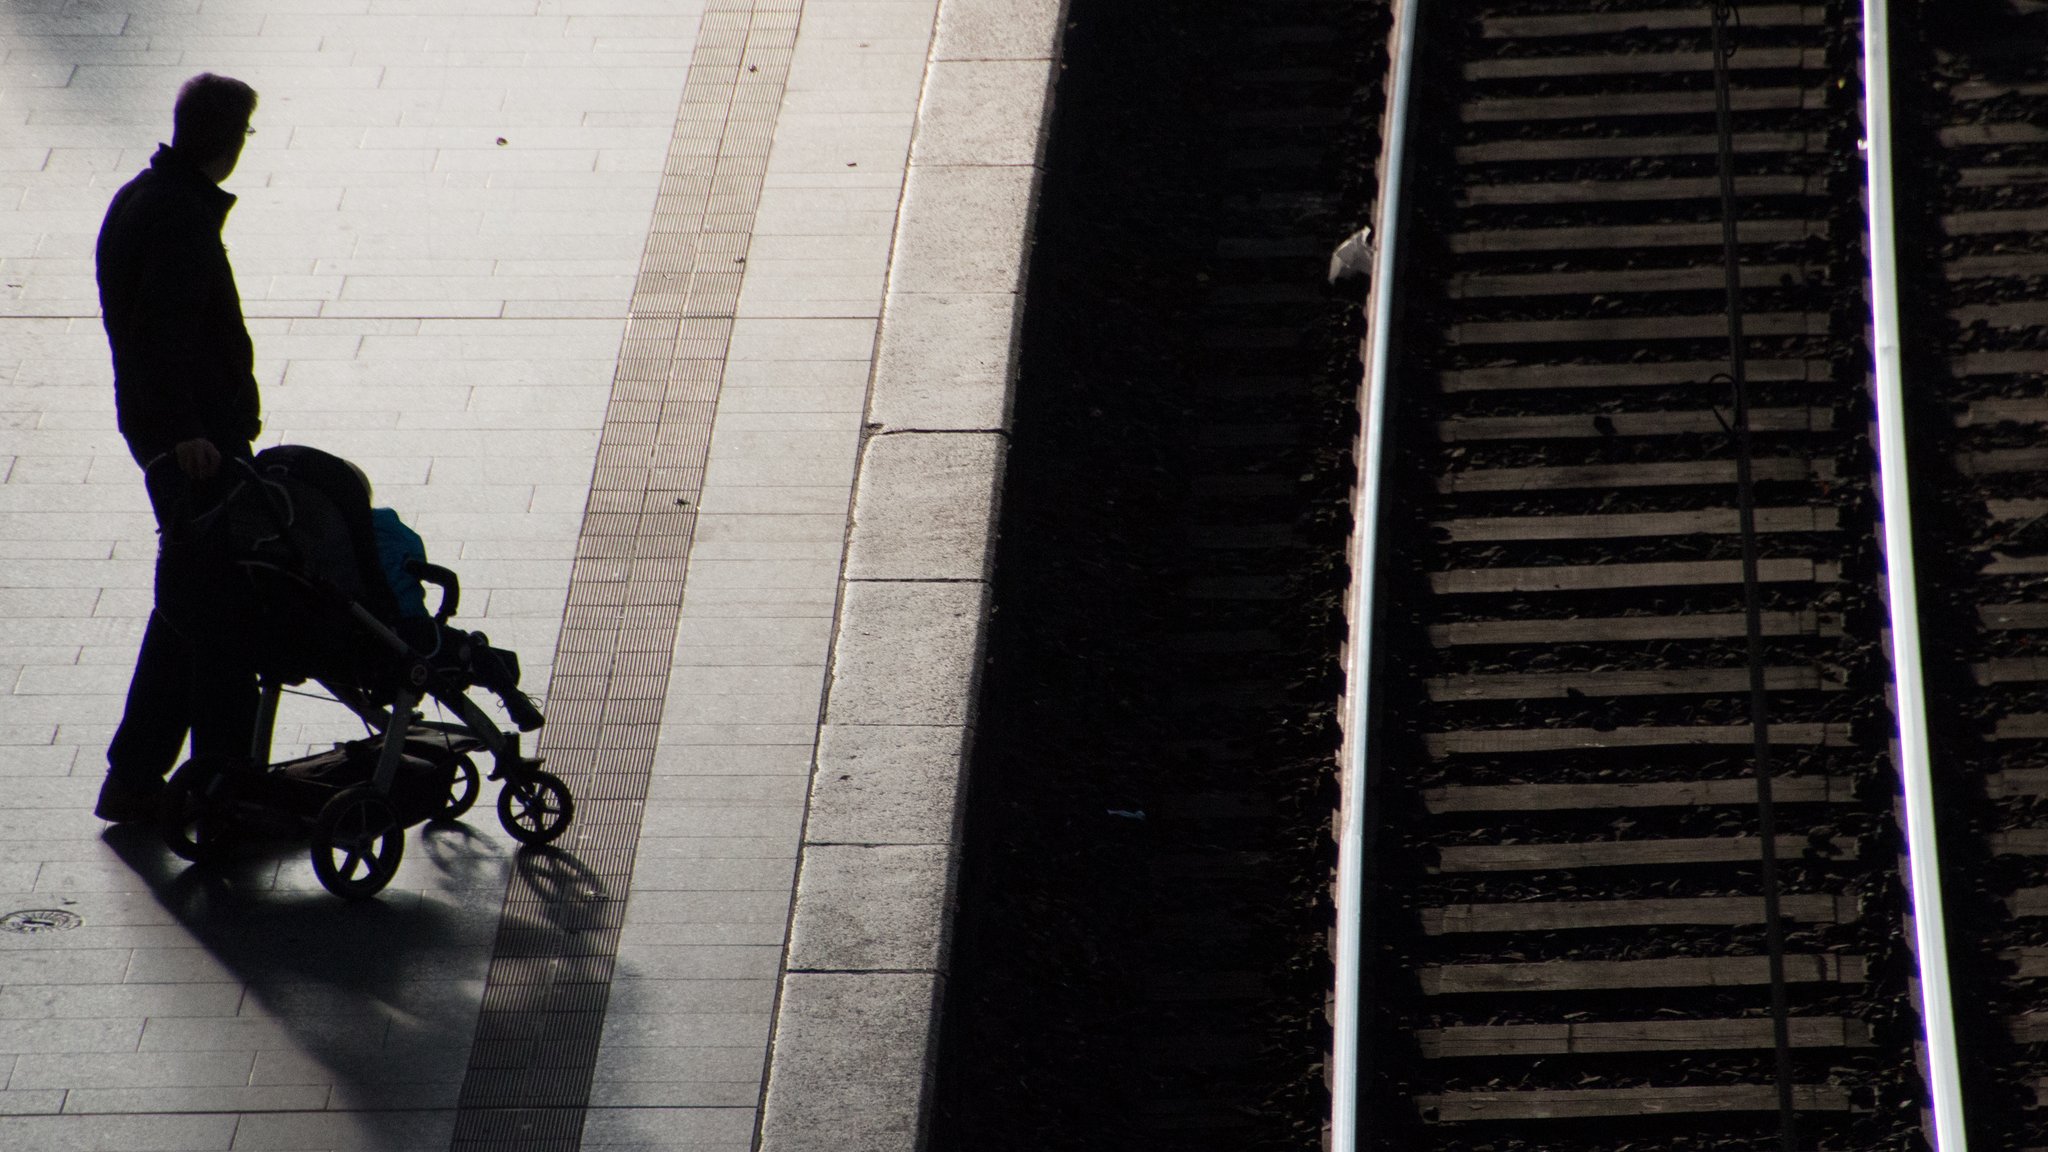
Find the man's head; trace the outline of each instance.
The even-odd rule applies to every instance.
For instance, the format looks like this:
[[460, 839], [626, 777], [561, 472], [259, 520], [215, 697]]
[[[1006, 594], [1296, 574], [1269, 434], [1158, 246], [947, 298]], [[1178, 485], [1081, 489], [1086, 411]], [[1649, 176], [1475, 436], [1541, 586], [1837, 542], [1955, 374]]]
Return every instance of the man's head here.
[[205, 72], [188, 80], [181, 89], [175, 105], [173, 147], [189, 158], [194, 165], [217, 183], [225, 179], [235, 168], [248, 132], [249, 121], [257, 105], [257, 94], [250, 86], [238, 80]]

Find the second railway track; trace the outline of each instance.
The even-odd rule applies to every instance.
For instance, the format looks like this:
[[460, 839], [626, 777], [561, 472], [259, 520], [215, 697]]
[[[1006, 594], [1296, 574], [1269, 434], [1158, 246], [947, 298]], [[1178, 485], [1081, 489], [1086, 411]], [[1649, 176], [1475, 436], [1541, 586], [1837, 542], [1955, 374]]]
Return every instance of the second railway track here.
[[[1417, 93], [1411, 247], [1403, 263], [1380, 629], [1388, 663], [1378, 736], [1376, 898], [1366, 1110], [1380, 1148], [1779, 1148], [1789, 1101], [1799, 1149], [1907, 1149], [1922, 1138], [1911, 954], [1905, 942], [1869, 421], [1854, 7], [1836, 4], [1745, 6], [1728, 71], [1751, 445], [1760, 648], [1749, 649], [1731, 367], [1710, 5], [1694, 2], [1478, 2], [1423, 5], [1426, 82]], [[1790, 1092], [1781, 1096], [1762, 852], [1766, 830], [1752, 753], [1751, 668], [1759, 655], [1768, 726]]]
[[1901, 244], [1909, 291], [1902, 340], [1916, 435], [1912, 471], [1923, 529], [1916, 562], [1921, 575], [1935, 761], [1945, 815], [1942, 848], [1971, 1140], [1980, 1147], [2037, 1151], [2048, 1143], [2048, 932], [2048, 605], [2048, 317], [2048, 23], [1998, 3], [1965, 3], [1945, 12], [1909, 9], [1896, 37], [1907, 49], [1896, 63], [1901, 156]]

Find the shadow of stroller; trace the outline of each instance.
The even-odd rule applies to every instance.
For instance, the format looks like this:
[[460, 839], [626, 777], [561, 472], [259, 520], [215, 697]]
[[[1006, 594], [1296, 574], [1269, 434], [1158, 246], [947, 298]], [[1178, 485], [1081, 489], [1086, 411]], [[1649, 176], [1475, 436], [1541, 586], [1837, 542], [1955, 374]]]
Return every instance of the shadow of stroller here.
[[565, 1139], [572, 1137], [588, 1104], [607, 1007], [625, 899], [579, 856], [561, 849], [542, 847], [518, 851], [496, 942], [508, 979], [494, 987], [478, 1020], [476, 1053], [460, 1096], [475, 1137], [498, 1131], [497, 1125], [539, 1125]]
[[280, 870], [303, 858], [303, 846], [283, 842], [256, 846], [235, 860], [215, 866], [189, 866], [169, 854], [154, 831], [119, 825], [105, 833], [105, 842], [148, 886], [156, 899], [215, 961], [220, 971], [246, 988], [235, 1028], [258, 1051], [251, 1086], [329, 1086], [327, 1109], [452, 1109], [463, 1079], [512, 861], [501, 843], [458, 823], [422, 827], [418, 853], [440, 873], [432, 886], [388, 890], [377, 899], [341, 903], [310, 883], [302, 891], [275, 885]]

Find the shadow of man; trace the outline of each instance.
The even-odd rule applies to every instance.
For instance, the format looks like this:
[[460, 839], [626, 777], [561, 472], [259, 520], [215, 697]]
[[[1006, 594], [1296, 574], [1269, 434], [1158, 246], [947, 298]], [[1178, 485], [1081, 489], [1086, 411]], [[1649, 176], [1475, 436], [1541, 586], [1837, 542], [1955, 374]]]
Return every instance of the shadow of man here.
[[[460, 823], [422, 825], [419, 854], [440, 873], [434, 889], [389, 888], [374, 900], [339, 901], [317, 888], [296, 891], [276, 886], [277, 873], [301, 848], [277, 841], [221, 865], [182, 865], [152, 833], [128, 825], [108, 829], [103, 838], [223, 972], [244, 986], [243, 1008], [231, 1021], [200, 1020], [214, 1048], [256, 1048], [252, 1086], [328, 1086], [323, 1108], [394, 1148], [448, 1140], [462, 1122], [496, 1131], [580, 1126], [589, 1100], [626, 899], [572, 852], [526, 847], [507, 857], [500, 842]], [[171, 1031], [194, 1024], [171, 1020]]]
[[[464, 1075], [492, 953], [508, 861], [500, 844], [459, 824], [422, 829], [423, 855], [439, 869], [442, 883], [431, 889], [389, 889], [378, 900], [340, 901], [314, 886], [300, 892], [276, 886], [275, 877], [300, 846], [274, 843], [219, 866], [187, 866], [168, 854], [153, 831], [128, 825], [110, 828], [103, 838], [222, 972], [245, 987], [241, 1010], [231, 1022], [214, 1019], [151, 1020], [142, 1045], [170, 1050], [187, 1043], [256, 1050], [251, 1087], [329, 1086], [326, 1109], [452, 1109]], [[191, 978], [208, 978], [203, 965], [173, 960]]]

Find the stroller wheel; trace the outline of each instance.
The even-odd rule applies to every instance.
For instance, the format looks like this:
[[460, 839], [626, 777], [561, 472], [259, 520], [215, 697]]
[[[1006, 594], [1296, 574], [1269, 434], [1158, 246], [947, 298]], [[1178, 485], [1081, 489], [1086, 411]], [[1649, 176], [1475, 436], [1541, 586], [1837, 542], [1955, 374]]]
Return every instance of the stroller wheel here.
[[404, 847], [404, 828], [399, 825], [387, 799], [368, 784], [358, 784], [342, 790], [324, 805], [315, 822], [310, 853], [317, 877], [330, 892], [346, 899], [364, 899], [384, 889], [399, 869]]
[[480, 795], [482, 779], [480, 771], [472, 758], [466, 755], [459, 757], [456, 762], [446, 805], [429, 819], [437, 822], [458, 820], [472, 809]]
[[560, 778], [545, 770], [535, 769], [507, 778], [501, 789], [497, 805], [501, 823], [508, 833], [525, 845], [536, 846], [551, 843], [566, 830], [574, 816], [574, 801], [566, 785]]
[[206, 863], [221, 860], [233, 849], [229, 811], [227, 763], [215, 758], [195, 758], [180, 766], [167, 781], [159, 802], [159, 824], [166, 846], [178, 857], [194, 863]]

